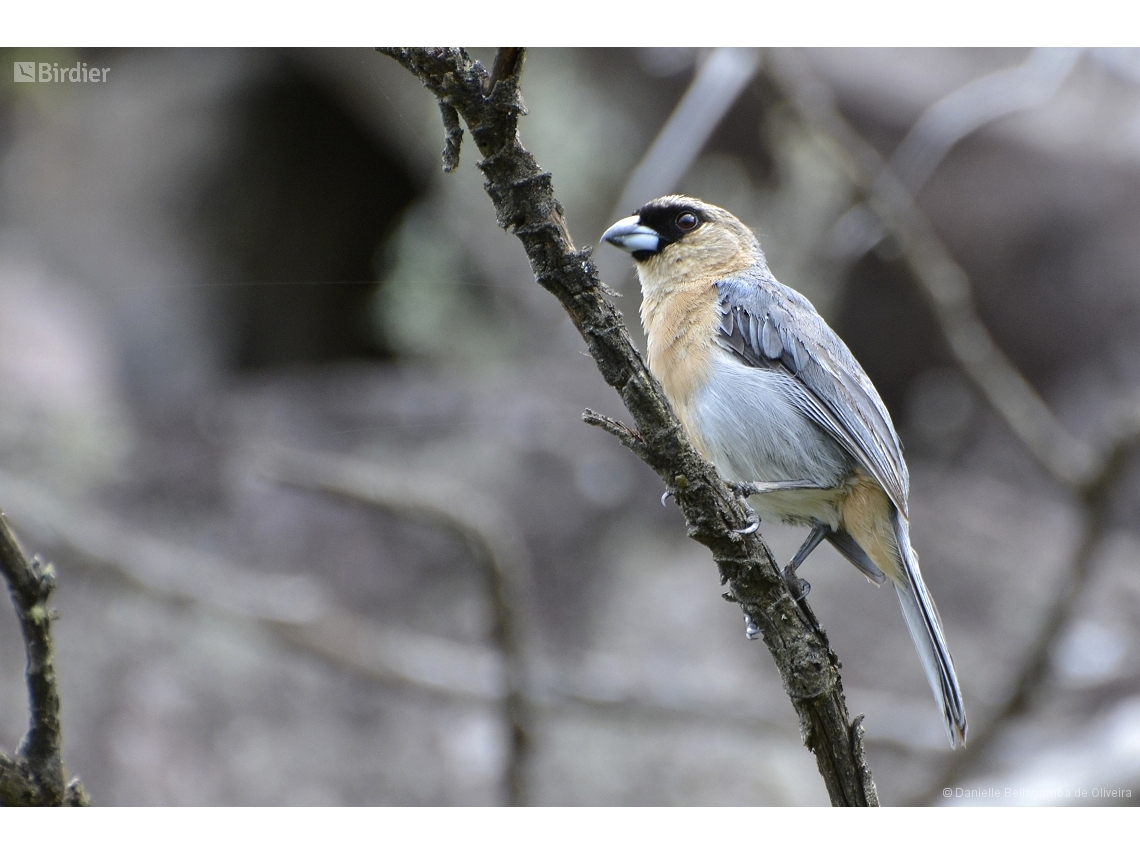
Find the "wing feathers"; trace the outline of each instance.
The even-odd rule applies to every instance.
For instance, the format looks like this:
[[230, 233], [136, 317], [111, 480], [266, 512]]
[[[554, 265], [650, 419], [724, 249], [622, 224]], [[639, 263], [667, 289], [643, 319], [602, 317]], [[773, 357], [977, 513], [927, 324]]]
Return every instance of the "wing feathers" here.
[[783, 346], [779, 333], [771, 317], [766, 315], [763, 321], [763, 327], [761, 332], [759, 351], [770, 360], [777, 360], [782, 356]]
[[784, 370], [799, 380], [796, 405], [839, 442], [842, 447], [878, 480], [902, 515], [907, 515], [908, 474], [902, 456], [901, 446], [886, 409], [869, 379], [847, 348], [806, 299], [758, 271], [746, 271], [738, 277], [717, 281], [722, 319], [719, 342], [747, 364], [761, 370]]

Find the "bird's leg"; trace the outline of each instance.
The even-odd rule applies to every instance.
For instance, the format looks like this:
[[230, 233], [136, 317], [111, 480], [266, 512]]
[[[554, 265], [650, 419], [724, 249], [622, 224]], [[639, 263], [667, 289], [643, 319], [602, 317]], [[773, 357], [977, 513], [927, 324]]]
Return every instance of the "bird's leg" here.
[[[828, 526], [820, 524], [813, 527], [807, 538], [782, 572], [782, 576], [789, 591], [808, 624], [817, 631], [821, 628], [805, 598], [810, 591], [810, 585], [797, 577], [795, 571], [810, 554], [827, 536], [832, 531]], [[761, 630], [752, 617], [746, 613], [744, 617], [746, 636], [750, 641], [760, 637]]]
[[786, 481], [778, 481], [726, 482], [732, 491], [738, 498], [745, 499], [753, 495], [790, 490], [811, 489], [823, 489], [819, 484], [806, 480], [790, 480]]
[[831, 530], [827, 525], [818, 524], [813, 527], [806, 539], [792, 559], [783, 570], [783, 577], [793, 597], [797, 602], [803, 600], [810, 591], [810, 585], [796, 576], [796, 570], [810, 554], [827, 536]]
[[[726, 483], [737, 497], [743, 500], [753, 495], [789, 490], [812, 489], [819, 489], [819, 485], [813, 482], [805, 480], [791, 480], [774, 482], [737, 482], [727, 481]], [[761, 521], [759, 516], [751, 506], [746, 504], [749, 516], [749, 524], [743, 529], [733, 530], [733, 534], [750, 534], [758, 530]]]

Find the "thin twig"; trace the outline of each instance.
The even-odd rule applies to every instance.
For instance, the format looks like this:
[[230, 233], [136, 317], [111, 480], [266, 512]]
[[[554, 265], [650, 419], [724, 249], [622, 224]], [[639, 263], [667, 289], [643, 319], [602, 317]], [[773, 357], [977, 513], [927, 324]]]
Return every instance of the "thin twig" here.
[[27, 663], [26, 674], [30, 711], [30, 727], [14, 758], [0, 752], [0, 805], [53, 806], [86, 803], [87, 797], [77, 779], [68, 784], [62, 756], [62, 732], [60, 720], [60, 704], [54, 667], [51, 629], [52, 613], [46, 604], [55, 586], [54, 569], [35, 558], [29, 561], [11, 530], [4, 515], [0, 512], [0, 572], [7, 582], [23, 634]]
[[450, 173], [458, 168], [463, 132], [459, 122], [458, 113], [449, 105], [441, 102], [439, 106], [445, 131], [445, 148], [442, 155], [444, 172]]
[[521, 62], [524, 54], [524, 49], [520, 47], [506, 47], [498, 50], [493, 61], [491, 72], [486, 81], [484, 94], [490, 95], [494, 87], [499, 81], [514, 77]]
[[440, 100], [452, 105], [460, 114], [484, 158], [479, 164], [501, 228], [510, 228], [524, 245], [537, 282], [559, 299], [586, 342], [604, 379], [619, 392], [645, 444], [635, 449], [672, 490], [687, 521], [689, 535], [710, 548], [725, 583], [750, 619], [762, 628], [764, 639], [782, 675], [785, 690], [798, 714], [804, 742], [813, 752], [833, 805], [877, 805], [869, 770], [861, 756], [861, 729], [852, 727], [841, 685], [838, 661], [823, 632], [815, 630], [790, 596], [767, 546], [759, 536], [735, 533], [747, 526], [747, 510], [717, 476], [715, 470], [692, 449], [661, 391], [633, 345], [615, 307], [608, 300], [588, 252], [574, 248], [562, 210], [553, 193], [552, 181], [518, 140], [517, 121], [523, 109], [518, 89], [521, 55], [511, 76], [503, 78], [486, 94], [487, 71], [460, 49], [381, 48], [410, 71]]
[[615, 437], [626, 447], [639, 456], [645, 453], [645, 447], [644, 439], [635, 431], [616, 419], [598, 413], [590, 409], [586, 409], [582, 416], [584, 423], [600, 428]]

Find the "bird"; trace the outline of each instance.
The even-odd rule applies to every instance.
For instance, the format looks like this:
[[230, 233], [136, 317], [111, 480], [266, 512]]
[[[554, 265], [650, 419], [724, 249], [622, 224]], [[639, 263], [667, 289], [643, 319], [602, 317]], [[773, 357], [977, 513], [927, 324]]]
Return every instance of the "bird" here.
[[797, 601], [807, 594], [807, 586], [794, 577], [796, 569], [825, 539], [877, 585], [889, 579], [898, 595], [905, 621], [944, 721], [952, 749], [966, 744], [967, 723], [961, 690], [937, 608], [921, 576], [918, 557], [911, 544], [908, 509], [909, 477], [899, 438], [883, 401], [850, 350], [802, 294], [774, 279], [757, 236], [729, 211], [690, 196], [670, 195], [652, 200], [605, 231], [601, 240], [632, 254], [642, 289], [641, 318], [646, 335], [648, 364], [696, 450], [759, 512], [811, 531], [783, 573]]

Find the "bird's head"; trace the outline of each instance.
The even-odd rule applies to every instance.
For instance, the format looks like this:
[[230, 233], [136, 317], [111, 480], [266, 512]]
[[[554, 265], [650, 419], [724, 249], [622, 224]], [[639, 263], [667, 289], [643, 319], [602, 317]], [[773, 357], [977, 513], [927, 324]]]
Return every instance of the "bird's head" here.
[[617, 222], [603, 234], [602, 239], [630, 253], [636, 262], [643, 288], [701, 285], [765, 261], [760, 246], [753, 233], [728, 211], [691, 197], [672, 195], [649, 201], [631, 216]]

